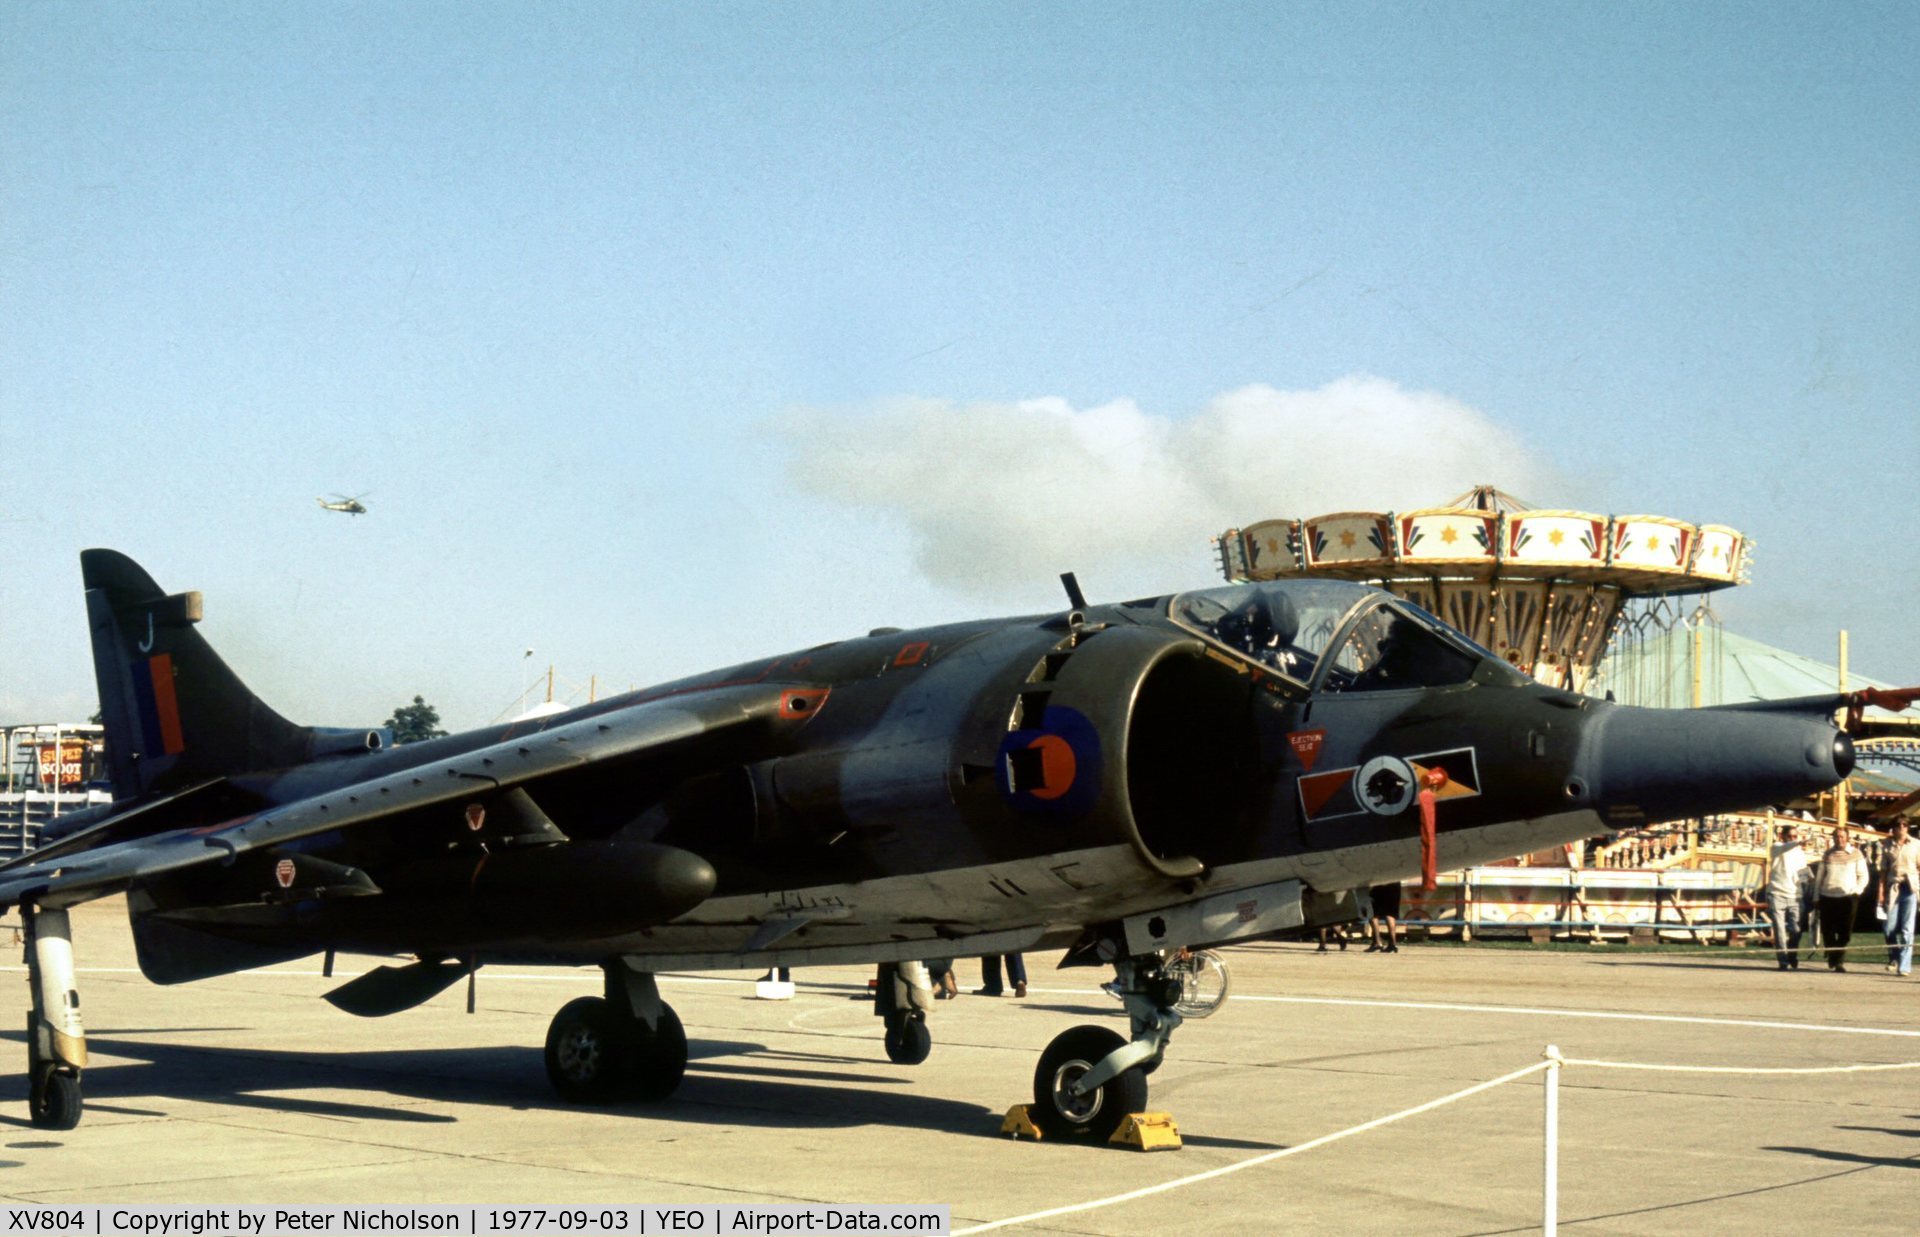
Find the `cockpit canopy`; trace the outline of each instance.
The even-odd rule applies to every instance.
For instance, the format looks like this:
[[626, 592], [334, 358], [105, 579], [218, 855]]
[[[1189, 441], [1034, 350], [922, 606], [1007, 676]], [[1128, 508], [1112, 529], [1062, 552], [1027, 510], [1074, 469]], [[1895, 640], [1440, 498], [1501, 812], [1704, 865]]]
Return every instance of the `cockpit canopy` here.
[[1282, 581], [1273, 583], [1224, 587], [1181, 594], [1171, 601], [1171, 620], [1271, 672], [1304, 686], [1317, 683], [1322, 692], [1358, 692], [1451, 686], [1468, 681], [1485, 661], [1506, 669], [1496, 658], [1418, 607], [1364, 584], [1330, 581]]

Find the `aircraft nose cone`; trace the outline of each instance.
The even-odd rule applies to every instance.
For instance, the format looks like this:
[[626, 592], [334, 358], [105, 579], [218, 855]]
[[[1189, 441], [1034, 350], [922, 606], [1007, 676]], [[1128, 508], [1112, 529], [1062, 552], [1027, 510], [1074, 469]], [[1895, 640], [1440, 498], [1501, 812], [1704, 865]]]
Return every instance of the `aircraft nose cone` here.
[[1595, 804], [1616, 818], [1640, 815], [1653, 822], [1763, 806], [1823, 790], [1839, 782], [1853, 769], [1852, 742], [1824, 720], [1758, 712], [1619, 708], [1598, 719], [1599, 729], [1581, 761]]

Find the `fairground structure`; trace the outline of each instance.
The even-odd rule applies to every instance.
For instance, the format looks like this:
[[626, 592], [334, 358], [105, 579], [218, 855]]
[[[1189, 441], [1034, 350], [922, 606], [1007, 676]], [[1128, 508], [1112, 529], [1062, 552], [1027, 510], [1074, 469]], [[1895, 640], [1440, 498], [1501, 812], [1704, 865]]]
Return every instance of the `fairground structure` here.
[[0, 858], [20, 854], [36, 845], [44, 824], [58, 816], [111, 800], [104, 785], [103, 726], [87, 723], [0, 724]]
[[[1492, 486], [1481, 486], [1441, 506], [1398, 512], [1359, 511], [1263, 520], [1214, 539], [1218, 567], [1233, 582], [1322, 577], [1355, 580], [1384, 588], [1435, 613], [1540, 682], [1632, 704], [1679, 708], [1888, 685], [1847, 675], [1844, 632], [1839, 666], [1828, 666], [1725, 632], [1708, 600], [1714, 592], [1748, 582], [1751, 545], [1737, 529], [1658, 516], [1535, 509]], [[1892, 715], [1869, 715], [1869, 737], [1856, 745], [1863, 769], [1834, 793], [1806, 803], [1755, 806], [1753, 813], [1665, 823], [1495, 865], [1442, 874], [1438, 890], [1405, 892], [1409, 927], [1440, 934], [1648, 940], [1674, 938], [1742, 944], [1766, 932], [1762, 900], [1769, 849], [1788, 813], [1819, 853], [1838, 826], [1849, 826], [1874, 859], [1893, 817], [1920, 810], [1920, 790], [1875, 768], [1920, 774], [1920, 733]]]

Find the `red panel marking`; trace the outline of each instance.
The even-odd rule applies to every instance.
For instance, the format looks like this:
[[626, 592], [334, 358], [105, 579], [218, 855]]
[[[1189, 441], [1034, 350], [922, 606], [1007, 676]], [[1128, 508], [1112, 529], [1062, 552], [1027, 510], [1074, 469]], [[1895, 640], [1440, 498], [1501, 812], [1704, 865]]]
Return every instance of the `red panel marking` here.
[[1071, 788], [1077, 774], [1077, 759], [1071, 745], [1059, 735], [1043, 734], [1028, 744], [1028, 750], [1037, 750], [1041, 757], [1041, 785], [1029, 791], [1035, 798], [1046, 800], [1057, 799]]
[[821, 688], [808, 689], [792, 689], [782, 693], [779, 711], [781, 718], [792, 719], [810, 717], [821, 708], [831, 689]]
[[892, 663], [894, 667], [903, 667], [915, 665], [920, 662], [925, 655], [929, 646], [927, 642], [917, 642], [902, 647]]
[[293, 860], [289, 858], [283, 858], [275, 865], [274, 874], [276, 882], [282, 889], [291, 889], [296, 873], [296, 866]]
[[486, 814], [485, 806], [476, 802], [465, 807], [465, 820], [469, 830], [477, 832], [483, 827]]
[[155, 701], [161, 732], [162, 746], [165, 754], [172, 755], [183, 751], [185, 746], [180, 719], [170, 655], [161, 654], [150, 658], [149, 664]]
[[1309, 818], [1317, 815], [1335, 793], [1350, 784], [1358, 768], [1349, 768], [1299, 779], [1299, 787], [1304, 807]]

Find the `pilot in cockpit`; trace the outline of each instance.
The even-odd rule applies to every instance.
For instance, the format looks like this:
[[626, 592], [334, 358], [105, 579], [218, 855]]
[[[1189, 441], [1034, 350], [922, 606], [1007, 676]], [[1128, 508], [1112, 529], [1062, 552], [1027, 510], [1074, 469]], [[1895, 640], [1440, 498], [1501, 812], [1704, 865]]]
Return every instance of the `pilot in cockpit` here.
[[1217, 629], [1223, 642], [1276, 671], [1303, 680], [1310, 670], [1312, 662], [1292, 646], [1298, 634], [1299, 623], [1291, 600], [1283, 594], [1268, 595], [1256, 592], [1242, 605], [1223, 617]]

